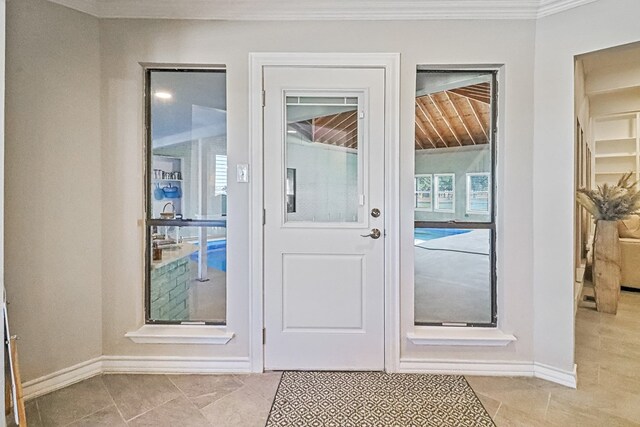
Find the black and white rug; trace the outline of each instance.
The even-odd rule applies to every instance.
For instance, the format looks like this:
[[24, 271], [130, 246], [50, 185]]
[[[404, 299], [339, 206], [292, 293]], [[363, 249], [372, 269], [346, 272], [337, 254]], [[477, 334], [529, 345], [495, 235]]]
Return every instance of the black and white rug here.
[[398, 374], [379, 372], [287, 372], [283, 373], [267, 422], [266, 427], [284, 426], [289, 427], [302, 426], [353, 427], [376, 426], [410, 427], [429, 426], [445, 427], [474, 426], [496, 426], [463, 376], [452, 375]]

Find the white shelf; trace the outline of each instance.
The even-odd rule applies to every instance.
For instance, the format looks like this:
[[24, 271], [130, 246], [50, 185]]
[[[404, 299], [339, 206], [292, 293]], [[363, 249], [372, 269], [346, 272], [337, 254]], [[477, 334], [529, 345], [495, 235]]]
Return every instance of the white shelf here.
[[620, 142], [624, 142], [635, 143], [636, 138], [634, 137], [625, 137], [623, 138], [602, 139], [600, 139], [595, 141], [597, 145], [598, 144], [604, 144]]
[[619, 152], [621, 153], [616, 153], [596, 154], [595, 157], [597, 159], [608, 158], [629, 157], [635, 157], [637, 153], [633, 152]]
[[606, 171], [596, 172], [595, 174], [596, 176], [609, 175], [622, 175], [629, 172], [636, 172], [634, 171], [624, 170], [626, 171]]

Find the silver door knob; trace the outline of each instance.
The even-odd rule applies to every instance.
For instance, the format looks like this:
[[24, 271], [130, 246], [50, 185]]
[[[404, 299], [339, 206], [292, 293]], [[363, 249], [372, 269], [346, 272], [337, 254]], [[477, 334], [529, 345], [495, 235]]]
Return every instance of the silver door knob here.
[[381, 234], [380, 230], [376, 228], [373, 228], [370, 233], [371, 234], [361, 235], [363, 237], [369, 237], [373, 239], [377, 239], [380, 238]]
[[371, 215], [373, 218], [377, 218], [380, 217], [381, 213], [381, 211], [377, 208], [373, 208], [371, 211]]

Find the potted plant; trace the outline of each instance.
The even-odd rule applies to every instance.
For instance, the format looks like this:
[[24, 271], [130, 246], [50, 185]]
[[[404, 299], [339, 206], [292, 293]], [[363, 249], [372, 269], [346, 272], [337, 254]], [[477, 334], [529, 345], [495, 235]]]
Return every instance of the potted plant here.
[[595, 227], [593, 245], [593, 261], [592, 266], [597, 311], [616, 314], [620, 290], [620, 248], [617, 222], [635, 214], [640, 215], [640, 193], [637, 188], [637, 182], [630, 181], [633, 173], [629, 172], [621, 177], [616, 185], [609, 185], [605, 184], [594, 189], [579, 189], [576, 196], [577, 200], [594, 217]]

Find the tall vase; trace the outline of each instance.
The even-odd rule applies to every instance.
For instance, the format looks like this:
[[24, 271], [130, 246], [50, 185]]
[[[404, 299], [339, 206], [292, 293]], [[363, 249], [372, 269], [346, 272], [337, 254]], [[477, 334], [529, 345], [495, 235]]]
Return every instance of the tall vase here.
[[617, 221], [611, 221], [599, 220], [596, 225], [596, 230], [594, 244], [594, 260], [593, 264], [594, 282], [594, 287], [597, 311], [612, 314], [616, 314], [620, 293], [621, 271], [621, 255], [618, 230]]

